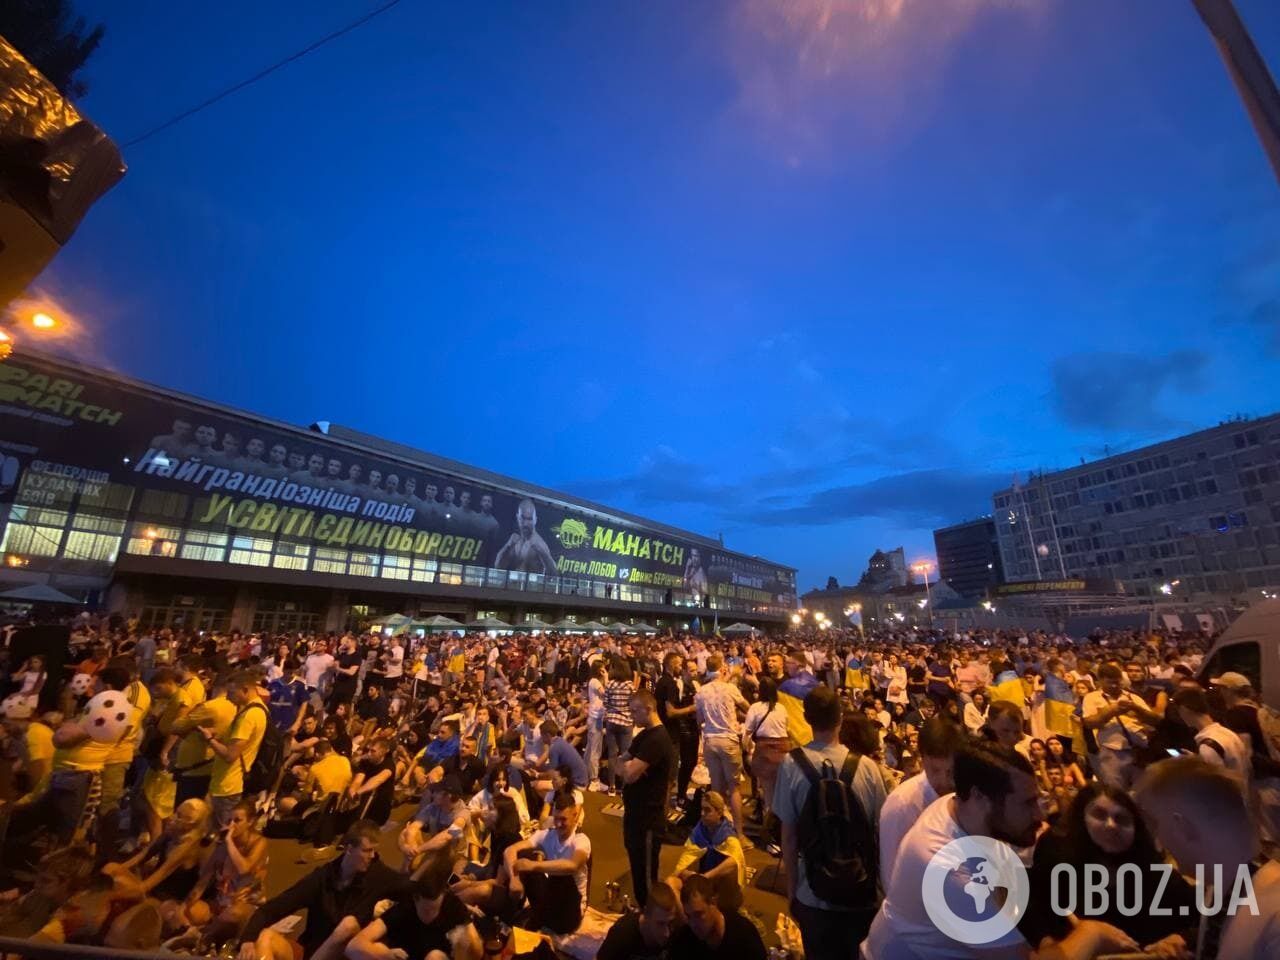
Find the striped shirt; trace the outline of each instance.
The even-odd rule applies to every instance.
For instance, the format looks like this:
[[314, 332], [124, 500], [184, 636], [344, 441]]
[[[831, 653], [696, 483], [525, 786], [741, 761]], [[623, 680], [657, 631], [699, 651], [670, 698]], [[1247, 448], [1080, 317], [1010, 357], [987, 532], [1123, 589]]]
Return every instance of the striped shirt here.
[[630, 710], [630, 699], [634, 688], [629, 681], [615, 680], [608, 683], [605, 694], [606, 716], [606, 723], [629, 728], [633, 727], [633, 722]]

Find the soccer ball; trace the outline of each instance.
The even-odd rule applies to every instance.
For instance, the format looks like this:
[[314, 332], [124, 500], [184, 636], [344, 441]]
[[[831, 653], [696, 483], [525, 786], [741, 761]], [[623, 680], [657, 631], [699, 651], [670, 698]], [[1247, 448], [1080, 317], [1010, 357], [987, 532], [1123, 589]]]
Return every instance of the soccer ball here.
[[97, 742], [110, 743], [118, 742], [130, 728], [134, 709], [124, 694], [118, 691], [104, 691], [91, 699], [87, 705], [84, 725], [89, 737]]
[[94, 677], [86, 673], [77, 673], [72, 678], [69, 685], [70, 692], [76, 696], [84, 696], [92, 691], [94, 683]]
[[36, 697], [15, 693], [6, 697], [0, 705], [0, 714], [6, 719], [18, 720], [30, 718], [34, 712]]

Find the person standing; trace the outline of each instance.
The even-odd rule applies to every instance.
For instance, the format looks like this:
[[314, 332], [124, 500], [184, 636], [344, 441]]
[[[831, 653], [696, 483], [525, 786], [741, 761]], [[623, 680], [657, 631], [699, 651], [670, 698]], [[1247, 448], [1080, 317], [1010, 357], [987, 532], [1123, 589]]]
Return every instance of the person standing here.
[[737, 686], [719, 677], [723, 662], [720, 654], [713, 654], [707, 661], [709, 680], [701, 686], [694, 699], [697, 714], [704, 742], [704, 759], [710, 775], [711, 788], [726, 798], [729, 804], [735, 829], [743, 846], [749, 849], [752, 845], [743, 832], [744, 820], [739, 785], [743, 770], [741, 743], [741, 721], [750, 707]]
[[629, 861], [634, 895], [637, 903], [646, 904], [650, 886], [657, 882], [659, 858], [669, 784], [675, 771], [675, 746], [658, 716], [655, 697], [648, 690], [639, 690], [631, 693], [630, 712], [636, 726], [641, 728], [630, 744], [629, 750], [617, 759], [615, 772], [623, 783], [623, 838]]
[[669, 735], [678, 748], [679, 765], [675, 783], [677, 804], [683, 803], [697, 760], [699, 735], [692, 683], [683, 677], [684, 657], [677, 651], [671, 651], [663, 659], [663, 671], [654, 689], [658, 713]]
[[960, 728], [950, 721], [940, 717], [933, 717], [922, 725], [918, 743], [923, 768], [922, 772], [904, 781], [888, 795], [881, 809], [879, 828], [880, 858], [880, 874], [883, 888], [888, 889], [897, 855], [904, 837], [926, 808], [940, 797], [954, 791], [954, 753], [963, 745], [965, 738]]
[[231, 824], [235, 808], [244, 793], [246, 774], [253, 765], [264, 737], [269, 719], [268, 709], [259, 696], [256, 676], [248, 671], [233, 676], [228, 682], [227, 695], [237, 712], [223, 740], [214, 726], [202, 726], [198, 728], [214, 755], [209, 790], [211, 804], [217, 825], [224, 829]]
[[603, 661], [597, 660], [589, 669], [589, 679], [587, 685], [587, 725], [585, 754], [591, 780], [590, 789], [599, 792], [605, 792], [608, 788], [601, 780], [600, 761], [602, 756], [604, 731], [606, 720], [606, 709]]
[[621, 661], [616, 659], [611, 661], [608, 671], [609, 681], [605, 691], [605, 716], [604, 745], [608, 766], [606, 771], [609, 775], [608, 783], [611, 788], [617, 785], [613, 774], [619, 758], [627, 753], [630, 746], [633, 733], [632, 717], [629, 705], [631, 693], [634, 689], [629, 670]]
[[1139, 771], [1135, 752], [1147, 746], [1149, 733], [1163, 718], [1153, 712], [1137, 694], [1122, 689], [1122, 672], [1116, 664], [1106, 663], [1098, 669], [1099, 689], [1087, 693], [1082, 702], [1083, 723], [1086, 729], [1093, 732], [1099, 749], [1093, 756], [1096, 775], [1104, 782], [1124, 790], [1130, 789]]
[[[779, 769], [772, 810], [782, 823], [782, 847], [791, 913], [800, 929], [807, 960], [833, 960], [857, 956], [877, 908], [878, 819], [886, 796], [883, 779], [873, 759], [854, 754], [836, 738], [843, 718], [840, 700], [829, 687], [816, 684], [803, 700], [804, 721], [812, 729], [812, 741], [790, 752]], [[832, 792], [837, 777], [844, 787], [850, 818], [841, 832], [851, 840], [850, 850], [823, 849], [824, 833], [818, 826], [816, 789]], [[845, 899], [838, 904], [814, 891], [812, 879], [833, 861], [822, 854], [860, 862], [861, 874], [848, 876], [846, 883], [837, 877], [824, 891], [827, 897], [842, 893]]]

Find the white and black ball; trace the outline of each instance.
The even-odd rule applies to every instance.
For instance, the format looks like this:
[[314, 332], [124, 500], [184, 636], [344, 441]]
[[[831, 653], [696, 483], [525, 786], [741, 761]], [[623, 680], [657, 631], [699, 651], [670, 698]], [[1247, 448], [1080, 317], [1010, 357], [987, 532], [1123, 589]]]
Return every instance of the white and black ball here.
[[91, 693], [94, 685], [94, 678], [91, 674], [83, 673], [77, 673], [70, 679], [69, 688], [72, 694], [76, 696], [83, 696]]
[[84, 726], [89, 737], [98, 742], [114, 743], [119, 741], [129, 729], [133, 720], [134, 707], [129, 702], [125, 694], [118, 691], [104, 691], [91, 699], [86, 707]]

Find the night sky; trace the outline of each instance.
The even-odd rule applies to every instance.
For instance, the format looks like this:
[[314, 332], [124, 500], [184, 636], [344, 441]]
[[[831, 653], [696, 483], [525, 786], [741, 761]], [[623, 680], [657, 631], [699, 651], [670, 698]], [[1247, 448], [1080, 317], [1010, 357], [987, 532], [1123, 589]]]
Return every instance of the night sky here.
[[[78, 355], [144, 379], [300, 424], [323, 418], [715, 536], [733, 548], [799, 567], [801, 588], [856, 578], [873, 548], [905, 545], [909, 559], [932, 554], [931, 529], [990, 511], [990, 494], [1019, 471], [1056, 468], [1246, 414], [1280, 410], [1280, 192], [1211, 40], [1188, 0], [783, 0], [450, 4], [408, 0], [367, 26], [125, 154], [130, 173], [96, 208], [39, 283], [81, 321]], [[108, 27], [80, 107], [120, 143], [378, 5], [374, 0], [200, 4], [79, 0], [79, 10]], [[1273, 71], [1280, 71], [1280, 3], [1236, 0]]]

